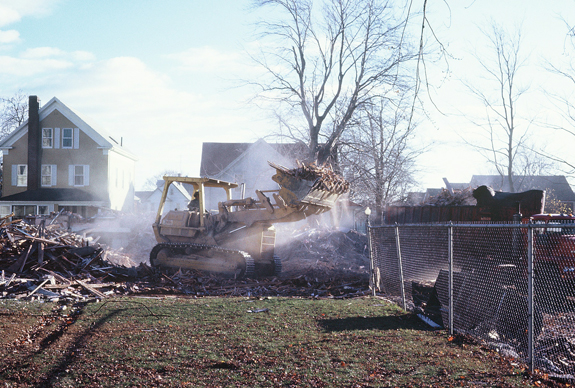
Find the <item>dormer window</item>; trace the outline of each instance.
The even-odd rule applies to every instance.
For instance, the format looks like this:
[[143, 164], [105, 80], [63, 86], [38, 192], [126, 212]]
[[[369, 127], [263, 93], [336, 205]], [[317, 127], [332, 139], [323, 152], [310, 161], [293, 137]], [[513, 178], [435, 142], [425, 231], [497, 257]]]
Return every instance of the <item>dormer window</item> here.
[[53, 148], [53, 129], [51, 128], [42, 128], [42, 148]]
[[63, 128], [62, 131], [62, 148], [66, 149], [66, 148], [70, 149], [73, 148], [73, 129], [71, 128]]

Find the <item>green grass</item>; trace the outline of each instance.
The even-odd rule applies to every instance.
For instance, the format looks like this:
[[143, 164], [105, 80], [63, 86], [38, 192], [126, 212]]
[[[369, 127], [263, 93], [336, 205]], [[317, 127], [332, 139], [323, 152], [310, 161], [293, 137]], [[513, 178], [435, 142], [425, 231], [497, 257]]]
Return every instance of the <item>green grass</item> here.
[[417, 318], [375, 298], [364, 298], [348, 300], [326, 300], [270, 298], [256, 300], [243, 298], [162, 299], [122, 298], [81, 306], [76, 315], [52, 318], [52, 322], [38, 328], [38, 322], [49, 320], [36, 314], [21, 315], [21, 307], [0, 304], [1, 326], [9, 319], [23, 319], [22, 329], [6, 336], [18, 337], [23, 329], [35, 332], [34, 341], [24, 343], [5, 341], [1, 356], [0, 384], [7, 386], [30, 387], [46, 386], [63, 387], [91, 386], [118, 387], [150, 386], [263, 387], [355, 387], [488, 386], [517, 387], [531, 384], [519, 366], [514, 367], [491, 352], [479, 346], [459, 341], [447, 341], [445, 331], [432, 331]]

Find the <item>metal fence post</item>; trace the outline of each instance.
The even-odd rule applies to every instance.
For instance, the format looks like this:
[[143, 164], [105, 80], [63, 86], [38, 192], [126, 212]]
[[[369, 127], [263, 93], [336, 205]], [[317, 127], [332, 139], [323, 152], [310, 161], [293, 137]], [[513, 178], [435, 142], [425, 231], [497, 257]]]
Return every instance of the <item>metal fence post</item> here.
[[453, 225], [450, 221], [448, 228], [448, 311], [448, 321], [449, 336], [453, 335], [454, 331], [453, 322], [454, 313], [453, 308]]
[[370, 217], [371, 211], [367, 207], [365, 211], [366, 215], [366, 232], [368, 241], [368, 245], [370, 264], [370, 271], [369, 286], [372, 292], [372, 296], [376, 296], [376, 286], [377, 288], [374, 257], [372, 249], [371, 226], [370, 221]]
[[400, 285], [402, 304], [403, 309], [405, 310], [406, 308], [405, 289], [404, 284], [404, 280], [402, 262], [401, 249], [400, 244], [399, 225], [396, 224], [395, 229], [396, 245], [398, 260], [399, 269]]
[[534, 295], [533, 284], [534, 286], [533, 277], [533, 259], [534, 255], [533, 242], [533, 228], [531, 222], [530, 222], [527, 230], [528, 236], [527, 266], [528, 282], [528, 361], [531, 372], [534, 372], [534, 356], [533, 352], [534, 348]]

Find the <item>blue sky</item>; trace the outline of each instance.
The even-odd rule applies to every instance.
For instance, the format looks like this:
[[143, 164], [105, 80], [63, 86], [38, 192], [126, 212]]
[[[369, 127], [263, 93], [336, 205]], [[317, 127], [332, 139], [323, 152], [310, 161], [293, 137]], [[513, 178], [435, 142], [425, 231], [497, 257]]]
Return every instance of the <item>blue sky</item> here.
[[[203, 141], [228, 142], [254, 141], [275, 129], [273, 120], [249, 101], [254, 91], [238, 85], [240, 79], [256, 79], [259, 71], [246, 55], [256, 43], [253, 23], [261, 16], [249, 9], [250, 0], [0, 0], [0, 96], [10, 96], [20, 89], [26, 94], [37, 94], [45, 103], [54, 95], [80, 115], [124, 139], [124, 145], [138, 156], [137, 188], [149, 177], [167, 170], [177, 170], [189, 175], [198, 175], [201, 146]], [[430, 17], [442, 40], [455, 57], [449, 62], [453, 73], [444, 81], [437, 81], [434, 97], [447, 117], [431, 110], [431, 120], [423, 122], [421, 140], [438, 142], [436, 149], [421, 160], [425, 168], [421, 177], [422, 187], [440, 187], [444, 175], [454, 182], [469, 181], [472, 175], [490, 172], [481, 159], [455, 141], [459, 138], [454, 132], [470, 124], [450, 113], [459, 111], [480, 111], [480, 107], [464, 94], [459, 79], [476, 77], [477, 67], [471, 61], [468, 48], [473, 45], [481, 48], [483, 43], [476, 26], [492, 18], [510, 25], [523, 23], [526, 40], [533, 64], [528, 82], [533, 82], [532, 90], [540, 95], [539, 85], [550, 85], [536, 63], [541, 56], [561, 58], [565, 32], [558, 15], [573, 13], [575, 6], [573, 0], [557, 0], [550, 4], [534, 0], [519, 1], [469, 0], [453, 2], [430, 2]], [[431, 70], [436, 80], [442, 79], [442, 66]], [[543, 105], [535, 98], [526, 104], [530, 111], [529, 104]], [[563, 140], [557, 147], [566, 147]]]

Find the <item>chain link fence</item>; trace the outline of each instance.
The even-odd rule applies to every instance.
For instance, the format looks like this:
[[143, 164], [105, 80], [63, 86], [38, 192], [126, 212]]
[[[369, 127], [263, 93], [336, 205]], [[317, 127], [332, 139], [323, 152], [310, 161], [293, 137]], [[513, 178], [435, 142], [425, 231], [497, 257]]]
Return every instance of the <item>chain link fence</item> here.
[[406, 309], [417, 313], [425, 320], [454, 332], [473, 335], [504, 355], [524, 361], [533, 369], [538, 369], [575, 380], [575, 256], [575, 226], [499, 223], [467, 224], [434, 224], [379, 226], [369, 228], [372, 274], [370, 281], [373, 292], [378, 291], [392, 299]]

